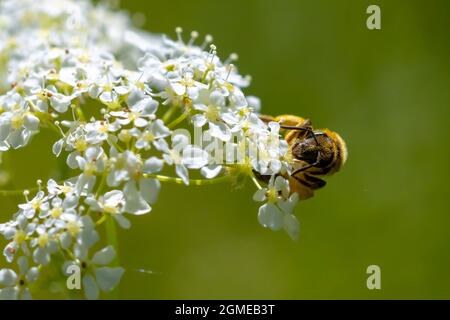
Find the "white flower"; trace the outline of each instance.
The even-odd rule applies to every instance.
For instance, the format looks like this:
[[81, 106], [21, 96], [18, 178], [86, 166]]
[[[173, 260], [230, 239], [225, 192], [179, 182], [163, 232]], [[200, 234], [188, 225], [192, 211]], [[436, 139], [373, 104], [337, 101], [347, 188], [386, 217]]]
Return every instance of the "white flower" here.
[[31, 236], [35, 232], [37, 225], [33, 222], [30, 223], [26, 217], [19, 211], [14, 220], [1, 226], [0, 231], [6, 240], [12, 240], [4, 247], [3, 253], [6, 258], [7, 262], [12, 262], [15, 256], [20, 250], [26, 255], [30, 255], [29, 249], [27, 243], [27, 238]]
[[28, 261], [27, 257], [21, 257], [17, 260], [19, 268], [19, 273], [17, 273], [11, 269], [0, 269], [0, 287], [2, 287], [0, 290], [0, 300], [29, 300], [32, 298], [30, 292], [28, 288], [29, 284], [35, 282], [39, 276], [39, 272], [37, 267], [29, 268]]
[[64, 194], [62, 195], [68, 196], [73, 194], [75, 186], [75, 184], [68, 180], [64, 181], [63, 185], [58, 184], [55, 180], [51, 179], [47, 181], [47, 189], [49, 194], [54, 196]]
[[289, 185], [287, 180], [280, 176], [276, 177], [272, 176], [269, 182], [268, 188], [259, 189], [254, 195], [254, 200], [259, 202], [268, 201], [259, 208], [258, 219], [261, 225], [272, 230], [277, 231], [284, 228], [291, 238], [297, 239], [299, 231], [299, 224], [297, 219], [292, 213], [294, 207], [298, 200], [298, 194], [294, 193], [289, 197]]
[[88, 91], [91, 98], [98, 99], [106, 105], [113, 105], [117, 103], [121, 97], [125, 95], [129, 92], [128, 88], [120, 83], [122, 77], [125, 71], [120, 66], [116, 64], [114, 58], [111, 54], [103, 52], [101, 63], [96, 69], [92, 69], [93, 82]]
[[[66, 164], [72, 169], [78, 168], [77, 157], [83, 155], [90, 145], [87, 141], [85, 125], [80, 124], [76, 122], [72, 122], [68, 124], [70, 128], [68, 132], [64, 137], [56, 142], [53, 147], [53, 153], [58, 157], [64, 146], [67, 151], [71, 151], [67, 157]], [[62, 123], [65, 124], [65, 122]]]
[[0, 114], [0, 151], [4, 151], [11, 147], [15, 149], [25, 146], [33, 135], [38, 132], [39, 123], [39, 119], [29, 111], [28, 107], [22, 105], [13, 110], [4, 112]]
[[69, 248], [72, 243], [74, 242], [81, 247], [85, 248], [89, 248], [99, 240], [99, 235], [95, 229], [95, 225], [90, 216], [81, 216], [77, 214], [65, 213], [61, 215], [60, 222], [59, 220], [57, 226], [62, 232], [59, 238], [62, 247], [65, 249]]
[[[46, 210], [42, 210], [39, 215], [39, 219], [44, 219], [44, 223], [47, 228], [49, 228], [55, 225], [63, 214], [76, 214], [76, 209], [78, 205], [79, 200], [78, 196], [72, 193], [73, 187], [68, 187], [71, 189], [65, 190], [69, 193], [65, 194], [65, 199], [61, 199], [59, 196], [53, 195], [50, 205]], [[49, 187], [49, 194], [52, 194], [50, 190], [53, 190]], [[63, 194], [61, 190], [61, 194]]]
[[137, 139], [135, 145], [137, 149], [142, 149], [147, 150], [151, 148], [151, 144], [158, 150], [164, 150], [168, 148], [165, 138], [169, 136], [171, 132], [164, 124], [162, 120], [158, 119], [151, 122], [147, 125], [142, 132], [136, 129], [137, 133], [136, 135]]
[[127, 150], [123, 153], [119, 153], [116, 149], [112, 147], [110, 151], [110, 155], [109, 164], [110, 162], [109, 172], [107, 178], [107, 184], [111, 187], [115, 187], [119, 186], [123, 182], [128, 181], [133, 178], [140, 174], [142, 170], [143, 163], [139, 155], [131, 151]]
[[54, 85], [50, 85], [46, 87], [44, 87], [46, 80], [45, 78], [39, 78], [36, 74], [27, 79], [24, 83], [25, 90], [30, 92], [29, 100], [33, 101], [37, 109], [41, 112], [47, 112], [49, 103], [57, 112], [62, 113], [66, 112], [71, 103], [73, 96], [67, 96], [63, 94], [58, 92], [58, 89]]
[[101, 196], [97, 199], [92, 195], [86, 198], [85, 202], [89, 205], [91, 210], [95, 212], [101, 212], [109, 215], [114, 218], [121, 227], [127, 229], [131, 227], [130, 221], [125, 217], [123, 215], [125, 204], [125, 200], [123, 192], [119, 190], [114, 190], [108, 192]]
[[231, 137], [231, 130], [230, 128], [236, 125], [238, 121], [238, 117], [235, 110], [226, 105], [226, 97], [220, 92], [216, 90], [211, 92], [208, 90], [202, 90], [198, 98], [194, 103], [194, 110], [202, 112], [192, 116], [192, 121], [195, 127], [203, 127], [207, 122], [208, 124], [211, 136], [218, 138], [223, 141], [229, 141]]
[[89, 193], [95, 184], [96, 180], [96, 173], [102, 173], [105, 167], [105, 157], [103, 149], [100, 147], [89, 147], [85, 152], [84, 156], [77, 156], [76, 159], [79, 168], [83, 171], [78, 178], [76, 186], [77, 195], [80, 195], [85, 188]]
[[188, 138], [185, 135], [179, 134], [173, 137], [172, 142], [172, 149], [167, 150], [163, 155], [165, 162], [170, 165], [175, 165], [175, 169], [176, 173], [183, 181], [187, 185], [189, 185], [189, 176], [188, 169], [200, 169], [209, 163], [209, 156], [206, 151], [196, 146], [189, 144]]
[[255, 145], [257, 149], [257, 157], [252, 158], [252, 164], [255, 169], [263, 175], [271, 175], [278, 174], [282, 170], [283, 166], [282, 160], [288, 151], [288, 145], [286, 141], [280, 137], [279, 133], [280, 127], [279, 123], [275, 122], [271, 122], [268, 126], [269, 130], [263, 133], [259, 133], [255, 134]]
[[174, 75], [170, 76], [171, 88], [177, 96], [186, 96], [193, 100], [197, 98], [201, 89], [206, 89], [207, 85], [193, 79], [193, 74], [190, 72], [186, 72], [183, 74]]
[[22, 209], [22, 214], [28, 219], [32, 219], [35, 215], [37, 210], [38, 211], [44, 211], [48, 210], [49, 207], [48, 198], [43, 191], [39, 191], [33, 199], [24, 204], [20, 204], [18, 208]]
[[59, 250], [57, 239], [56, 231], [55, 227], [49, 230], [43, 225], [36, 227], [37, 237], [32, 239], [31, 246], [35, 248], [33, 252], [33, 259], [35, 263], [43, 265], [47, 265], [50, 261], [52, 253], [53, 254]]
[[238, 86], [233, 85], [229, 82], [225, 80], [221, 79], [216, 79], [216, 80], [215, 84], [224, 96], [228, 97], [229, 100], [232, 107], [240, 108], [244, 108], [248, 106], [248, 104], [247, 100], [245, 96]]
[[74, 251], [77, 260], [67, 262], [64, 267], [64, 272], [66, 272], [68, 266], [75, 264], [81, 268], [83, 276], [82, 279], [82, 285], [86, 298], [92, 300], [98, 299], [100, 291], [109, 292], [117, 286], [125, 270], [120, 267], [107, 267], [113, 260], [115, 256], [115, 249], [111, 246], [106, 247], [95, 253], [93, 257], [89, 259], [88, 254], [88, 250], [85, 248], [77, 246]]
[[160, 182], [155, 179], [146, 179], [142, 178], [144, 179], [140, 179], [138, 183], [132, 180], [126, 183], [123, 190], [124, 192], [126, 205], [125, 206], [124, 211], [131, 214], [140, 215], [145, 214], [151, 211], [151, 206], [156, 200], [158, 196], [160, 188]]
[[114, 111], [110, 113], [112, 116], [116, 117], [119, 124], [123, 126], [127, 125], [131, 123], [136, 127], [145, 127], [148, 123], [149, 120], [155, 119], [155, 113], [158, 107], [158, 102], [152, 99], [152, 97], [144, 94], [143, 91], [135, 90], [131, 92], [128, 98], [128, 110], [124, 111]]
[[100, 144], [108, 139], [109, 134], [118, 130], [119, 130], [120, 126], [118, 122], [109, 123], [109, 121], [106, 120], [102, 121], [96, 121], [88, 123], [85, 126], [86, 135], [85, 136], [86, 142], [91, 145], [95, 145]]

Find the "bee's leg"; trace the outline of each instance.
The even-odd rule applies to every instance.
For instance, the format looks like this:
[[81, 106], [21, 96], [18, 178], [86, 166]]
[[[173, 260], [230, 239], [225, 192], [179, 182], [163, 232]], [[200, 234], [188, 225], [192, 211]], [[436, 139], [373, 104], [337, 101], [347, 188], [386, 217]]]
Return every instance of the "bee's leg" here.
[[312, 164], [307, 165], [298, 169], [294, 171], [291, 175], [294, 176], [299, 173], [302, 172], [303, 172], [317, 165], [319, 163], [318, 161]]
[[307, 127], [302, 127], [292, 126], [284, 125], [280, 124], [280, 128], [290, 130], [297, 130], [302, 131], [313, 132], [311, 128]]

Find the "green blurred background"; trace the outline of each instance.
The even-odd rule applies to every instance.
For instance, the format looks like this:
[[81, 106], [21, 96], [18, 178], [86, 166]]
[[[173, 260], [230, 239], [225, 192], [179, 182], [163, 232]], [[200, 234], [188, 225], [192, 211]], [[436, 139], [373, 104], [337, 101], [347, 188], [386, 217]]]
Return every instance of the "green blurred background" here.
[[[234, 51], [240, 54], [238, 65], [241, 73], [253, 75], [253, 85], [245, 92], [262, 98], [263, 112], [269, 114], [289, 113], [311, 118], [317, 127], [328, 127], [338, 132], [347, 140], [350, 158], [343, 171], [327, 180], [330, 184], [312, 199], [299, 204], [295, 212], [302, 224], [299, 242], [292, 242], [286, 234], [263, 229], [257, 222], [258, 204], [252, 201], [253, 187], [250, 183], [243, 190], [233, 191], [226, 185], [198, 188], [164, 185], [160, 197], [151, 214], [134, 218], [132, 230], [120, 232], [120, 260], [127, 270], [120, 287], [120, 297], [130, 299], [214, 299], [231, 298], [270, 299], [313, 299], [450, 298], [450, 213], [448, 201], [449, 179], [449, 59], [450, 1], [306, 1], [290, 0], [171, 1], [123, 1], [121, 7], [133, 13], [141, 12], [147, 17], [145, 29], [172, 34], [176, 26], [214, 35], [221, 58]], [[57, 165], [47, 144], [52, 133], [42, 132], [27, 149], [11, 152], [4, 165], [11, 170], [15, 188], [30, 187], [36, 179], [54, 176]], [[383, 30], [371, 31], [366, 28], [366, 9], [371, 4], [381, 5]], [[372, 264], [380, 265], [382, 274], [382, 289], [371, 291], [366, 288], [366, 267]], [[1, 197], [0, 202], [0, 217], [2, 221], [9, 218], [19, 199]], [[137, 269], [153, 270], [154, 274], [140, 273]]]

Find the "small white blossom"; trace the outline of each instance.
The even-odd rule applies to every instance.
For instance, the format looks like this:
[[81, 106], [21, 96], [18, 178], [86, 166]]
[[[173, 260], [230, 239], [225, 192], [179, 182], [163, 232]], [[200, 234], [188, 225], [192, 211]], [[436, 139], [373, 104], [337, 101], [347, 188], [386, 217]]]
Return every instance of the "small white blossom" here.
[[294, 207], [298, 200], [298, 195], [295, 193], [289, 196], [289, 184], [287, 180], [280, 176], [276, 177], [272, 176], [267, 188], [259, 189], [254, 195], [254, 200], [259, 202], [268, 201], [259, 208], [258, 219], [261, 225], [272, 230], [277, 231], [284, 228], [287, 231], [291, 238], [295, 239], [298, 237], [299, 227], [298, 221], [292, 213]]
[[121, 227], [127, 229], [131, 227], [130, 221], [123, 215], [124, 211], [125, 204], [125, 200], [123, 192], [119, 190], [114, 190], [108, 192], [101, 196], [97, 199], [92, 195], [87, 197], [85, 201], [89, 206], [91, 210], [95, 212], [101, 212], [109, 215], [114, 218]]
[[187, 185], [189, 185], [189, 178], [188, 169], [200, 169], [206, 165], [209, 161], [209, 157], [206, 151], [196, 146], [189, 144], [188, 138], [185, 135], [179, 134], [172, 137], [172, 149], [166, 150], [163, 156], [165, 161], [168, 165], [174, 165], [176, 173], [183, 181]]
[[146, 150], [150, 149], [152, 144], [157, 150], [166, 150], [168, 147], [165, 138], [169, 136], [171, 132], [164, 124], [161, 119], [158, 119], [152, 122], [147, 125], [142, 132], [137, 130], [137, 134], [133, 134], [137, 139], [135, 145], [137, 149], [142, 149]]
[[147, 126], [149, 120], [155, 119], [155, 113], [158, 107], [158, 102], [152, 99], [152, 97], [144, 94], [142, 91], [135, 90], [131, 92], [128, 98], [128, 110], [124, 111], [115, 111], [111, 112], [111, 115], [117, 118], [118, 123], [123, 126], [133, 123], [134, 126], [139, 128]]
[[75, 252], [76, 261], [67, 261], [64, 267], [64, 272], [70, 264], [79, 266], [83, 274], [82, 281], [82, 285], [86, 298], [92, 300], [98, 299], [100, 291], [109, 292], [117, 286], [125, 270], [120, 267], [107, 267], [113, 260], [115, 256], [115, 250], [111, 245], [95, 253], [92, 258], [88, 258], [88, 248], [76, 247]]
[[32, 136], [38, 132], [39, 122], [38, 118], [30, 112], [25, 102], [19, 102], [22, 104], [18, 105], [13, 109], [0, 114], [0, 151], [5, 151], [11, 147], [15, 149], [25, 146], [30, 140]]
[[0, 300], [29, 300], [32, 298], [28, 285], [36, 281], [39, 275], [38, 267], [29, 268], [28, 261], [26, 257], [20, 257], [17, 262], [19, 267], [19, 273], [17, 273], [11, 269], [0, 269]]
[[33, 248], [33, 254], [32, 254], [34, 262], [38, 264], [45, 265], [50, 264], [51, 255], [59, 250], [56, 232], [57, 232], [57, 228], [53, 228], [49, 230], [43, 225], [36, 227], [37, 237], [33, 239], [30, 243]]
[[0, 231], [6, 240], [11, 240], [4, 248], [3, 253], [5, 257], [8, 262], [12, 262], [15, 256], [20, 250], [26, 255], [30, 255], [29, 247], [27, 243], [27, 238], [35, 232], [37, 225], [33, 222], [30, 223], [26, 217], [19, 211], [16, 215], [15, 219], [5, 224], [1, 225]]

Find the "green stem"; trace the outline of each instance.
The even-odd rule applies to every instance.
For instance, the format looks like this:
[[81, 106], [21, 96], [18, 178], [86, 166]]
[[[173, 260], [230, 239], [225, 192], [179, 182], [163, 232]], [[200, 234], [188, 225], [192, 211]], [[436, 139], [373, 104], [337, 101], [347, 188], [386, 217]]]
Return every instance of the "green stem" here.
[[29, 189], [15, 190], [0, 190], [0, 196], [12, 196], [23, 195], [24, 191], [27, 190], [32, 193], [33, 192], [35, 192], [39, 190], [39, 187], [34, 187]]
[[77, 107], [76, 105], [75, 111], [77, 115], [79, 120], [84, 122], [85, 120], [86, 122], [86, 118], [82, 109], [79, 105]]
[[[189, 179], [189, 184], [191, 185], [198, 186], [211, 185], [221, 183], [229, 180], [231, 176], [223, 176], [218, 178], [210, 179]], [[160, 175], [148, 174], [143, 174], [144, 178], [150, 178], [159, 180], [161, 182], [166, 182], [178, 184], [184, 184], [184, 182], [181, 178], [169, 177]]]
[[[119, 266], [120, 264], [119, 253], [119, 247], [117, 231], [116, 223], [112, 217], [109, 217], [106, 221], [105, 226], [107, 239], [109, 244], [113, 246], [116, 254], [113, 262], [113, 266]], [[112, 290], [108, 295], [110, 299], [119, 299], [119, 293], [118, 286]]]
[[185, 112], [182, 114], [176, 119], [167, 125], [167, 126], [169, 129], [173, 129], [175, 127], [180, 123], [186, 119], [188, 115], [189, 114]]
[[104, 214], [100, 219], [96, 221], [96, 226], [98, 226], [102, 224], [108, 219], [108, 215]]
[[110, 245], [114, 246], [116, 252], [115, 261], [114, 265], [119, 265], [119, 255], [118, 238], [116, 226], [114, 219], [111, 216], [108, 220], [107, 218], [105, 225], [108, 242]]
[[174, 105], [170, 107], [162, 117], [163, 122], [166, 124], [170, 119], [175, 112], [177, 110], [178, 106]]
[[260, 184], [254, 175], [252, 173], [251, 178], [252, 180], [256, 186], [259, 190], [263, 188], [261, 186]]
[[119, 152], [123, 153], [124, 151], [124, 149], [118, 145], [119, 144], [112, 139], [108, 139], [108, 140]]
[[[107, 242], [114, 247], [116, 254], [113, 263], [114, 266], [118, 266], [120, 264], [119, 259], [119, 248], [117, 232], [115, 222], [113, 218], [108, 214], [104, 214], [96, 223], [97, 227], [98, 226], [105, 222], [105, 228], [106, 232]], [[98, 187], [96, 193], [96, 197], [97, 199], [105, 187], [106, 183], [107, 176], [107, 172], [105, 171], [102, 176]], [[114, 290], [107, 295], [112, 299], [119, 299], [119, 294], [117, 286]], [[88, 209], [88, 213], [90, 212]]]
[[100, 183], [96, 192], [96, 198], [98, 198], [98, 197], [103, 190], [103, 189], [105, 186], [107, 175], [107, 174], [108, 173], [104, 172], [101, 178]]

